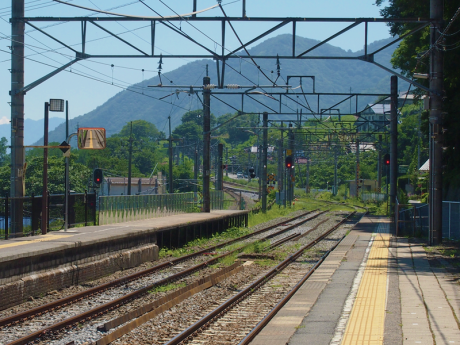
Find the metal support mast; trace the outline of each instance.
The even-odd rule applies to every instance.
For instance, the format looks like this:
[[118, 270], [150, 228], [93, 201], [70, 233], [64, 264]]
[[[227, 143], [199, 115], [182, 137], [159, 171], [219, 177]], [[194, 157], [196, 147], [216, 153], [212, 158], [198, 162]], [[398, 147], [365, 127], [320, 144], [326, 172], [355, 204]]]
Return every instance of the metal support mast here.
[[292, 126], [290, 123], [289, 134], [289, 149], [291, 150], [292, 162], [292, 166], [288, 171], [288, 177], [287, 175], [288, 182], [289, 206], [293, 205], [292, 204], [294, 194], [295, 182], [295, 158], [295, 140], [294, 133], [292, 130]]
[[265, 213], [267, 208], [267, 164], [268, 142], [268, 113], [264, 111], [263, 116], [263, 137], [262, 160], [262, 173], [261, 171], [262, 177], [262, 212]]
[[217, 170], [216, 168], [217, 173], [216, 180], [216, 184], [215, 189], [218, 190], [222, 190], [223, 184], [223, 167], [222, 169], [223, 161], [223, 144], [219, 143], [217, 149], [218, 149], [217, 156]]
[[430, 0], [430, 16], [433, 21], [430, 28], [430, 102], [430, 139], [431, 143], [430, 156], [430, 179], [431, 183], [430, 188], [430, 234], [431, 244], [436, 245], [442, 243], [442, 151], [443, 141], [442, 126], [443, 118], [442, 120], [443, 84], [443, 54], [441, 49], [437, 49], [436, 45], [442, 31], [443, 10], [444, 0]]
[[[24, 86], [24, 37], [25, 25], [24, 21], [16, 19], [24, 17], [24, 0], [12, 0], [11, 37], [11, 49], [12, 53], [11, 58], [11, 143], [11, 180], [10, 197], [24, 197], [24, 191], [23, 187], [25, 155], [24, 148], [24, 92], [20, 91]], [[11, 206], [11, 231], [14, 235], [22, 233], [23, 227], [23, 204], [21, 199], [15, 199]]]
[[397, 155], [398, 151], [397, 146], [398, 137], [397, 128], [397, 117], [398, 95], [398, 80], [396, 76], [391, 76], [391, 97], [390, 130], [390, 218], [393, 222], [395, 218], [396, 207], [397, 185], [397, 174], [398, 170], [397, 161]]
[[198, 158], [198, 151], [197, 142], [195, 145], [195, 150], [194, 169], [194, 195], [195, 199], [197, 198], [198, 184], [198, 171], [199, 167]]
[[173, 189], [173, 149], [172, 145], [171, 126], [171, 118], [172, 117], [168, 116], [169, 122], [169, 170], [168, 177], [169, 181], [168, 185], [169, 193], [172, 194], [173, 194], [174, 190]]
[[209, 87], [210, 83], [210, 78], [207, 76], [203, 78], [203, 212], [210, 212], [210, 140], [211, 136], [210, 129], [210, 96], [211, 92]]
[[130, 125], [130, 129], [129, 148], [128, 167], [128, 182], [127, 195], [131, 195], [131, 191], [132, 173], [132, 145], [134, 140], [132, 136], [132, 121], [131, 121]]
[[379, 193], [383, 192], [381, 191], [382, 171], [382, 135], [379, 135], [378, 144], [377, 148], [378, 152], [377, 175], [378, 175], [377, 182], [377, 186]]
[[[286, 196], [282, 197], [283, 192], [285, 196], [284, 185], [284, 169], [285, 169], [284, 165], [283, 152], [284, 154], [283, 141], [283, 131], [281, 128], [281, 138], [279, 139], [278, 158], [278, 174], [277, 179], [279, 195], [280, 200], [285, 207], [285, 197]], [[282, 129], [282, 124], [281, 127]]]
[[334, 149], [334, 189], [333, 194], [334, 196], [337, 195], [338, 190], [337, 175], [338, 156], [337, 149], [337, 145]]

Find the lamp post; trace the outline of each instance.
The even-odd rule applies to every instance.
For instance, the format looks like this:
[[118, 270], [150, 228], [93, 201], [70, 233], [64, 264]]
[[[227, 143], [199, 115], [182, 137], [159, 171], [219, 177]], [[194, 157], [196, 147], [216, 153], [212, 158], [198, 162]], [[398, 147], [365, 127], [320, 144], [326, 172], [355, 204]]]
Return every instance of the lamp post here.
[[48, 142], [48, 135], [49, 115], [49, 111], [60, 112], [64, 112], [64, 100], [58, 99], [50, 99], [50, 102], [45, 102], [44, 117], [44, 149], [43, 172], [43, 181], [42, 204], [42, 219], [41, 230], [42, 234], [46, 234], [48, 226], [48, 188], [48, 148], [47, 150]]

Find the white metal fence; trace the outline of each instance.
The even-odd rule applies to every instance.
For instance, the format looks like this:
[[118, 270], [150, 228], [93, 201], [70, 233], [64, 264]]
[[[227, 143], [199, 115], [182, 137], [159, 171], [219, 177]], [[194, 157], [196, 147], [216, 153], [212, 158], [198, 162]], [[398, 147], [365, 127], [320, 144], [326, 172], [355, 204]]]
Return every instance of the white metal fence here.
[[[195, 207], [200, 207], [202, 202], [200, 194], [196, 199], [193, 192], [187, 193], [161, 194], [126, 196], [103, 196], [99, 198], [99, 225], [103, 225], [154, 218], [183, 213], [192, 212]], [[223, 209], [223, 191], [210, 191], [210, 197], [211, 209]]]

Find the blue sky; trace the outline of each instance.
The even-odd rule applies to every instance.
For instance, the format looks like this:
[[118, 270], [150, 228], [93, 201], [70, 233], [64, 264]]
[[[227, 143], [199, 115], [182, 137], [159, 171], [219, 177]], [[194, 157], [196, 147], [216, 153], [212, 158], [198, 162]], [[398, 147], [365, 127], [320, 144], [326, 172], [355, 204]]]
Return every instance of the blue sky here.
[[[129, 85], [155, 76], [159, 59], [98, 59], [83, 61], [76, 64], [28, 92], [25, 98], [25, 118], [38, 119], [43, 118], [43, 103], [51, 98], [61, 98], [69, 101], [70, 117], [82, 115], [92, 110]], [[276, 0], [247, 0], [247, 17], [265, 16], [270, 17], [340, 17], [344, 18], [379, 17], [379, 8], [375, 6], [373, 0]], [[26, 25], [26, 57], [35, 61], [25, 59], [25, 85], [32, 82], [74, 58], [74, 53]], [[9, 51], [11, 30], [9, 19], [11, 15], [10, 0], [0, 0], [0, 123], [6, 123], [10, 118], [9, 96], [10, 84], [10, 74], [8, 70], [11, 66]], [[136, 0], [66, 0], [78, 5], [132, 15], [155, 16], [154, 12]], [[92, 12], [56, 3], [51, 0], [26, 0], [26, 16], [53, 16], [58, 17], [90, 15]], [[115, 33], [127, 32], [122, 37], [149, 53], [150, 30], [146, 23], [139, 22], [135, 23], [115, 22], [101, 24]], [[95, 40], [86, 44], [88, 52], [93, 54], [110, 52], [114, 54], [133, 53], [132, 49], [119, 43], [113, 38], [107, 38], [107, 34], [93, 26], [88, 25], [88, 40]], [[155, 52], [172, 53], [203, 53], [202, 49], [180, 39], [165, 28], [158, 27]], [[194, 27], [185, 22], [177, 23], [182, 30], [207, 47], [219, 51], [220, 47], [212, 41], [220, 42], [220, 27], [207, 23], [193, 23]], [[325, 39], [350, 24], [344, 23], [303, 23], [297, 25], [297, 35], [318, 40]], [[48, 21], [34, 24], [69, 44], [81, 43], [79, 23], [67, 23], [51, 26]], [[146, 4], [163, 16], [190, 13], [192, 8], [192, 0], [143, 0]], [[364, 36], [364, 25], [360, 25], [349, 32], [333, 40], [330, 44], [349, 50], [356, 51], [363, 48]], [[275, 23], [234, 23], [235, 28], [242, 41], [245, 42], [277, 24]], [[371, 23], [369, 27], [369, 43], [389, 37], [388, 27], [381, 23]], [[227, 16], [241, 16], [241, 1], [222, 0]], [[170, 71], [193, 60], [187, 59], [164, 59], [163, 73]], [[226, 39], [229, 49], [238, 46], [238, 41], [228, 27]], [[198, 10], [204, 9], [216, 4], [216, 0], [198, 0]], [[288, 25], [263, 39], [285, 33], [291, 33], [291, 26]], [[201, 15], [206, 16], [222, 16], [220, 9], [213, 9]], [[52, 113], [52, 116], [64, 117], [64, 113]], [[70, 70], [87, 76], [83, 77], [70, 72]], [[89, 78], [98, 78], [105, 82], [96, 81]], [[106, 16], [92, 13], [92, 16]]]

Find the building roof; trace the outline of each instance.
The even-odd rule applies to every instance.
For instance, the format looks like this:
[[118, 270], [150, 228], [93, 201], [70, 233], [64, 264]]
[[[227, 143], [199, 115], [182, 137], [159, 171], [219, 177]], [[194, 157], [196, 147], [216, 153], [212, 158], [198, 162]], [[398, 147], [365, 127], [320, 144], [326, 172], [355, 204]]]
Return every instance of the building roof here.
[[[256, 153], [258, 152], [258, 148], [257, 146], [253, 146], [250, 148], [250, 152], [252, 153]], [[274, 150], [274, 146], [268, 146], [267, 152], [270, 153], [272, 153]]]
[[368, 114], [373, 114], [380, 115], [389, 114], [391, 110], [391, 104], [384, 104], [381, 103], [377, 104], [373, 104], [375, 105], [369, 104], [366, 106], [370, 107], [363, 113]]
[[419, 169], [420, 172], [429, 172], [429, 158]]
[[[152, 178], [146, 178], [132, 177], [131, 180], [131, 185], [137, 185], [139, 184], [139, 180], [141, 181], [141, 185], [155, 185], [155, 179], [157, 178], [156, 176], [152, 176]], [[111, 177], [107, 178], [107, 184], [118, 185], [127, 185], [128, 183], [128, 177]]]

